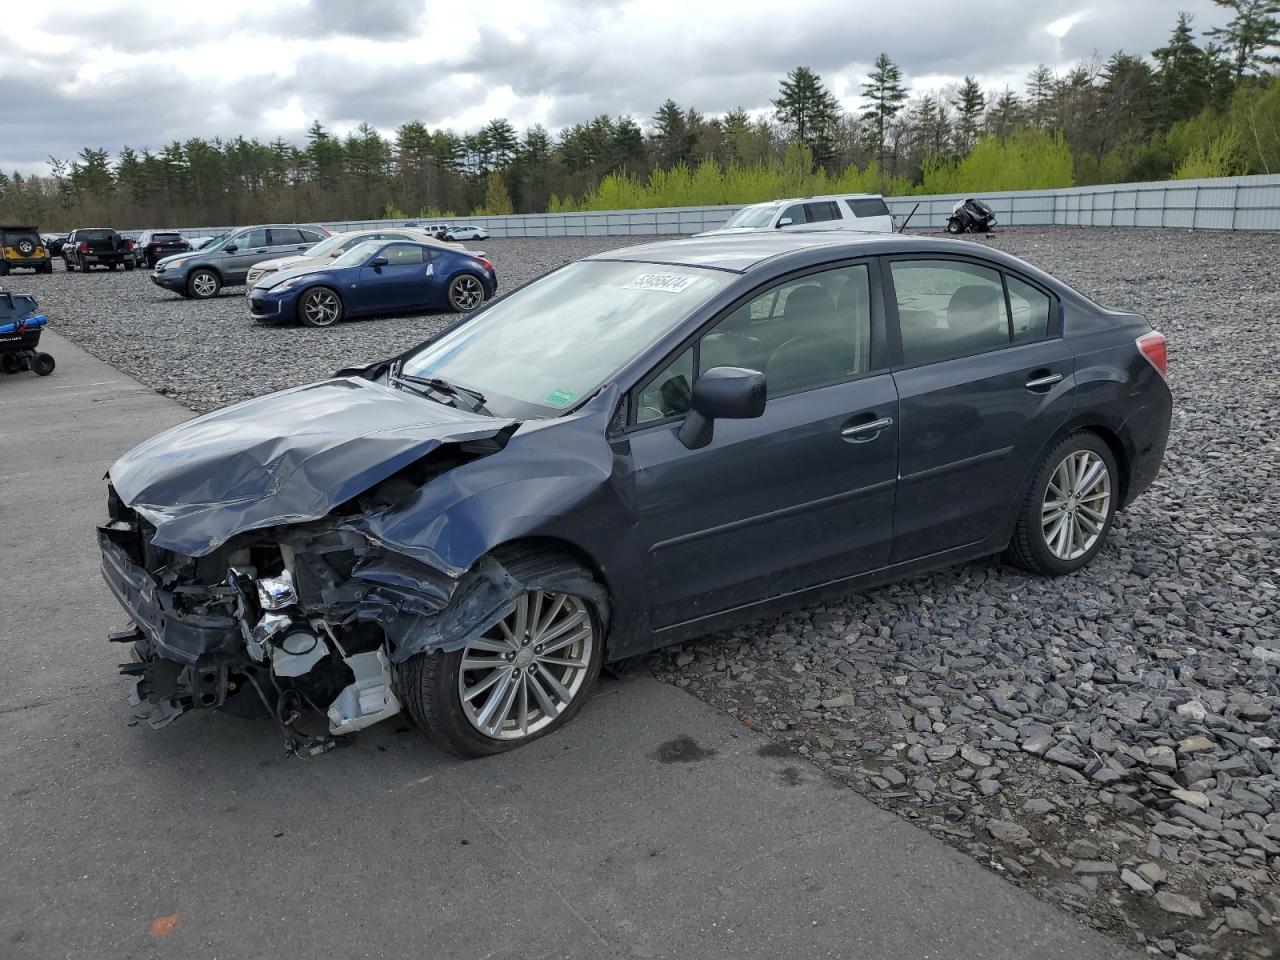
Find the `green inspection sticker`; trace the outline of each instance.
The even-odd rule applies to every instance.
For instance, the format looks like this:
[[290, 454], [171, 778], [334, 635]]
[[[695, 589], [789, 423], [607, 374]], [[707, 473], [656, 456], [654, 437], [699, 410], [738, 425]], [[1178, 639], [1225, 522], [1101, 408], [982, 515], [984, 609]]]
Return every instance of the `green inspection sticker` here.
[[559, 388], [546, 397], [544, 402], [549, 405], [555, 407], [564, 407], [569, 405], [577, 395], [576, 392], [563, 388]]

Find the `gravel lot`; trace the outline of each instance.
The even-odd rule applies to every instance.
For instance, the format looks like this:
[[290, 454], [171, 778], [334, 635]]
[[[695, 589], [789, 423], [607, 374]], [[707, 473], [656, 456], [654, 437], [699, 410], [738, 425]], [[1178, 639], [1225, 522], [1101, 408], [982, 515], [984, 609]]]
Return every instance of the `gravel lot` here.
[[[1280, 313], [1280, 236], [1148, 231], [1015, 228], [986, 241], [1036, 263], [1103, 303], [1143, 311], [1170, 337], [1170, 371], [1177, 404], [1165, 472], [1151, 491], [1117, 521], [1107, 549], [1081, 574], [1055, 581], [1032, 578], [993, 558], [800, 611], [653, 655], [648, 668], [807, 755], [856, 789], [1097, 926], [1169, 957], [1280, 957], [1280, 896], [1273, 882], [1280, 863], [1280, 625], [1280, 385], [1273, 330]], [[258, 327], [248, 317], [241, 288], [208, 303], [187, 302], [152, 285], [145, 274], [66, 274], [10, 277], [7, 286], [36, 294], [60, 333], [197, 411], [326, 375], [339, 366], [400, 351], [450, 320], [440, 316], [353, 321], [328, 330]], [[484, 241], [505, 290], [567, 260], [624, 243], [619, 238]]]

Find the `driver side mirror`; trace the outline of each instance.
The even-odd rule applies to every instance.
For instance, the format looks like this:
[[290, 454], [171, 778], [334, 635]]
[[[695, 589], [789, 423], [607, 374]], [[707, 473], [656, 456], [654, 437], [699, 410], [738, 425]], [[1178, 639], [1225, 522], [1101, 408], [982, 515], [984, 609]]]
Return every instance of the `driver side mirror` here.
[[370, 261], [370, 266], [376, 269], [378, 269], [389, 264], [389, 259], [385, 256], [377, 256]]
[[777, 222], [776, 228], [780, 228], [794, 224], [793, 223], [793, 219], [789, 217], [783, 217]]
[[223, 253], [232, 254], [238, 251], [239, 247], [235, 244], [230, 244], [223, 249]]
[[691, 409], [678, 433], [679, 440], [689, 449], [697, 449], [705, 446], [712, 441], [714, 419], [750, 419], [760, 417], [764, 412], [767, 395], [766, 380], [762, 372], [738, 367], [720, 366], [706, 371], [696, 381], [692, 392]]

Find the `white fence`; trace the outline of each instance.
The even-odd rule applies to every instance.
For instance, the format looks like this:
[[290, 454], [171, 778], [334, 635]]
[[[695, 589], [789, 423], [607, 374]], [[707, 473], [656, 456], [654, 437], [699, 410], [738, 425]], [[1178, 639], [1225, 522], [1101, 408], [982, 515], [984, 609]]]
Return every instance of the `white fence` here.
[[[1272, 175], [1108, 185], [1011, 192], [991, 192], [975, 194], [991, 207], [1001, 225], [1072, 225], [1102, 227], [1154, 227], [1225, 230], [1280, 230], [1280, 176]], [[741, 205], [456, 218], [429, 221], [450, 224], [475, 224], [483, 227], [494, 237], [689, 235], [721, 226]], [[885, 198], [900, 225], [918, 204], [910, 229], [941, 229], [959, 195]], [[330, 230], [343, 231], [427, 222], [421, 219], [339, 221], [324, 223]], [[188, 237], [211, 236], [230, 228], [182, 228]]]

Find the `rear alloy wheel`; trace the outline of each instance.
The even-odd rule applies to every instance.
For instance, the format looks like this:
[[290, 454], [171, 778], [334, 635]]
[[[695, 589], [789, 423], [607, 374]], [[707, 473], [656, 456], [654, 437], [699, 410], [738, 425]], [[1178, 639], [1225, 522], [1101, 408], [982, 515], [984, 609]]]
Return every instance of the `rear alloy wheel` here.
[[958, 234], [962, 232], [962, 226], [956, 219], [949, 219], [946, 226], [946, 231], [951, 234]]
[[343, 305], [336, 292], [326, 287], [317, 287], [305, 292], [299, 301], [297, 311], [300, 322], [309, 327], [327, 327], [339, 321], [343, 314]]
[[[528, 589], [517, 598], [508, 614], [461, 650], [415, 655], [403, 666], [402, 685], [409, 711], [416, 721], [438, 744], [460, 755], [481, 756], [507, 751], [548, 733], [567, 722], [584, 705], [597, 678], [603, 656], [603, 635], [595, 606], [586, 598], [549, 589]], [[580, 582], [591, 575], [570, 561], [545, 557], [541, 568]]]
[[457, 312], [464, 313], [471, 311], [482, 304], [484, 299], [484, 289], [478, 278], [469, 274], [463, 274], [454, 278], [449, 285], [448, 293], [450, 306]]
[[1117, 470], [1113, 453], [1095, 433], [1083, 432], [1068, 437], [1046, 457], [1020, 513], [1009, 552], [1014, 561], [1035, 572], [1051, 575], [1070, 574], [1087, 564], [1100, 549], [1113, 521], [1119, 495]]
[[201, 269], [193, 272], [189, 277], [187, 287], [192, 297], [198, 299], [208, 299], [216, 296], [219, 291], [221, 284], [219, 277], [213, 271]]

